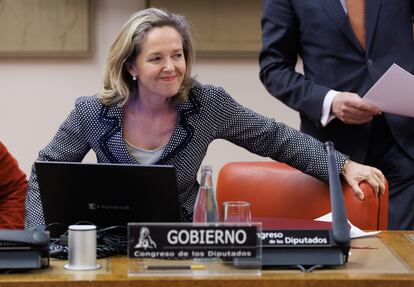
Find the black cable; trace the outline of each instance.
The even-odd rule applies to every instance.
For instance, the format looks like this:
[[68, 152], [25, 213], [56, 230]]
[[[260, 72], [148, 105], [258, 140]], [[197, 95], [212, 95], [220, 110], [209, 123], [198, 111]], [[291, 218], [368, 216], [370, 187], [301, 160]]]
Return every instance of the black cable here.
[[[126, 254], [127, 250], [127, 245], [128, 241], [127, 234], [127, 226], [112, 226], [104, 228], [97, 227], [97, 258], [104, 258], [113, 255], [122, 254]], [[49, 251], [50, 257], [60, 259], [67, 259], [69, 250], [68, 245], [68, 232], [66, 231], [57, 238], [51, 238], [49, 247]], [[46, 229], [47, 231], [50, 227], [57, 226], [64, 226], [63, 224], [57, 223], [47, 225]], [[85, 224], [85, 223], [93, 225], [93, 223], [83, 221], [76, 224]]]

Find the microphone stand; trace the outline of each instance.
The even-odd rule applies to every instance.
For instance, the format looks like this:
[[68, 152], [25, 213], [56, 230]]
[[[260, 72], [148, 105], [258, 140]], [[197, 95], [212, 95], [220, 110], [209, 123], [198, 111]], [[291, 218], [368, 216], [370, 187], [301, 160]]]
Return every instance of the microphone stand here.
[[350, 227], [348, 224], [348, 219], [346, 211], [342, 192], [342, 188], [338, 172], [334, 155], [334, 144], [329, 141], [325, 143], [325, 148], [327, 152], [328, 166], [330, 196], [332, 215], [332, 231], [334, 239], [342, 248], [343, 252], [347, 257], [350, 247]]
[[336, 163], [334, 146], [332, 142], [326, 142], [325, 147], [327, 154], [330, 196], [332, 215], [332, 226], [328, 229], [291, 229], [287, 230], [279, 229], [265, 229], [261, 231], [264, 239], [268, 235], [279, 234], [281, 238], [289, 237], [299, 239], [307, 238], [310, 239], [314, 238], [326, 240], [327, 244], [317, 244], [309, 243], [298, 245], [289, 245], [280, 240], [283, 243], [271, 244], [269, 240], [262, 242], [263, 246], [262, 257], [262, 267], [266, 268], [280, 266], [294, 266], [299, 268], [305, 272], [310, 272], [317, 268], [331, 266], [339, 266], [347, 263], [350, 246], [350, 230], [342, 192], [342, 187]]

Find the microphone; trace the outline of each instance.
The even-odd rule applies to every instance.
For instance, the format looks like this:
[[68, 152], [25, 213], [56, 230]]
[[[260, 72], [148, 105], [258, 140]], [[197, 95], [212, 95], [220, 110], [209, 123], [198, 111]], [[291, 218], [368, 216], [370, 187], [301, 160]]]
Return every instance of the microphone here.
[[[350, 247], [350, 231], [342, 192], [342, 188], [336, 163], [334, 146], [332, 142], [324, 143], [327, 154], [330, 196], [332, 215], [332, 223], [329, 229], [319, 227], [311, 228], [300, 228], [296, 229], [288, 228], [275, 228], [271, 226], [264, 226], [261, 232], [262, 244], [262, 266], [266, 267], [281, 266], [297, 266], [303, 271], [310, 271], [317, 267], [326, 266], [339, 266], [347, 263]], [[290, 243], [296, 240], [301, 244]], [[277, 240], [273, 240], [275, 234], [277, 234]], [[306, 239], [312, 239], [310, 242]]]
[[349, 244], [350, 240], [350, 229], [348, 225], [348, 219], [346, 211], [342, 192], [342, 188], [338, 172], [334, 155], [334, 144], [331, 141], [325, 142], [325, 148], [327, 152], [329, 182], [330, 197], [332, 214], [332, 233], [335, 241], [341, 244]]

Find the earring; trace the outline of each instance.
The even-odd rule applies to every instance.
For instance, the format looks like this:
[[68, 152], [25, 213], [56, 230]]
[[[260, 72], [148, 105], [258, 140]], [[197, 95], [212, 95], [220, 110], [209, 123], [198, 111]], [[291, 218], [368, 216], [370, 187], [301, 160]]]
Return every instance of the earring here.
[[133, 81], [136, 81], [137, 79], [137, 77], [134, 73], [132, 77]]

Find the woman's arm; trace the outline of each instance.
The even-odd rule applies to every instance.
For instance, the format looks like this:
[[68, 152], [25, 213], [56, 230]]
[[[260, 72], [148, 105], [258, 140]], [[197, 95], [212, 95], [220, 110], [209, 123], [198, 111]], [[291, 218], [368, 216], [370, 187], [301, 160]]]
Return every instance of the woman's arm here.
[[[274, 120], [258, 114], [242, 106], [236, 102], [222, 89], [217, 89], [215, 97], [221, 105], [217, 105], [217, 119], [224, 119], [217, 125], [219, 126], [217, 136], [245, 148], [253, 153], [279, 161], [284, 162], [308, 174], [318, 178], [323, 181], [328, 182], [328, 171], [327, 154], [323, 143], [310, 136], [307, 135]], [[361, 181], [367, 181], [373, 188], [376, 193], [384, 194], [385, 188], [385, 178], [381, 171], [375, 168], [349, 161], [347, 156], [339, 152], [335, 152], [335, 157], [338, 171], [342, 173], [343, 177], [352, 188], [356, 195], [363, 200], [362, 192], [358, 185]]]
[[[49, 144], [43, 149], [39, 153], [37, 160], [48, 161], [65, 161], [80, 162], [85, 156], [90, 149], [89, 145], [82, 130], [82, 115], [77, 103], [72, 111], [67, 118], [59, 128], [56, 134]], [[43, 212], [35, 167], [33, 164], [31, 174], [29, 180], [29, 187], [26, 199], [26, 208], [25, 227], [26, 229], [40, 224], [45, 224], [43, 216]]]

